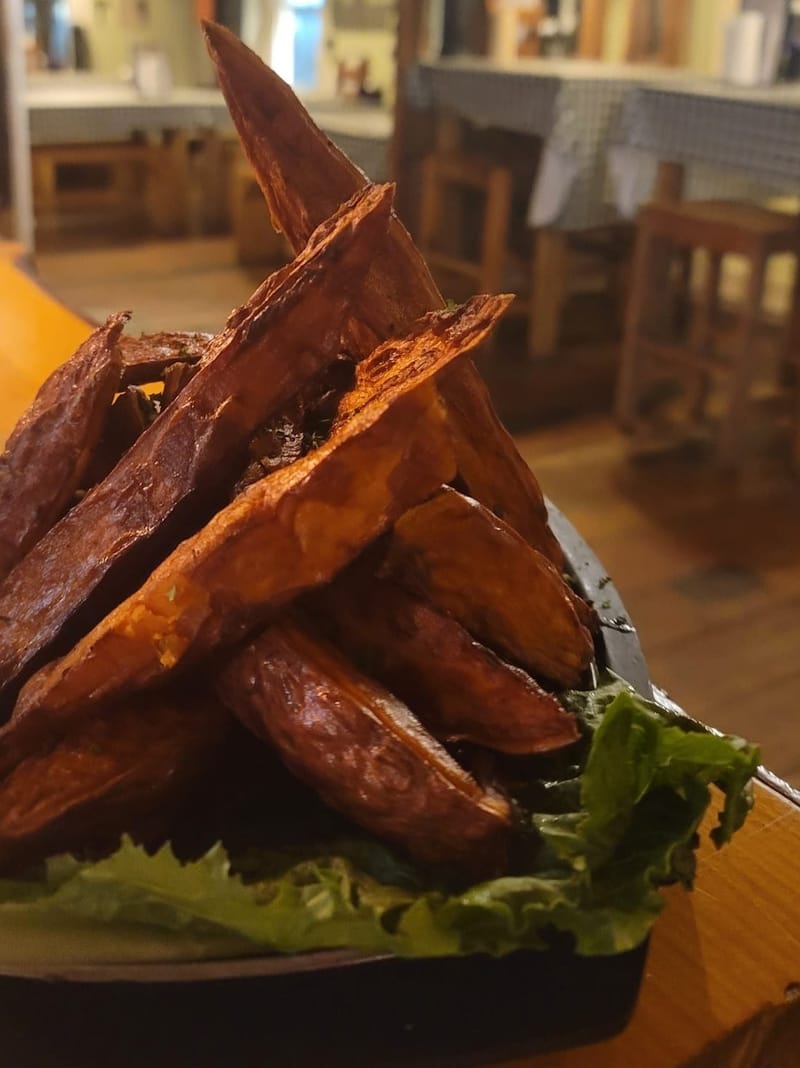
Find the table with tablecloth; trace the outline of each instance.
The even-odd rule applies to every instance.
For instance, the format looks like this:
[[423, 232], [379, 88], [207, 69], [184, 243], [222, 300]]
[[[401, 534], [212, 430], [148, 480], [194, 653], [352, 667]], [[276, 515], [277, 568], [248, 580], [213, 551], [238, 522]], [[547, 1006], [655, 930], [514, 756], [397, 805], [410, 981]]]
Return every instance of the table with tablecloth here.
[[[159, 96], [144, 96], [128, 83], [101, 81], [91, 77], [52, 75], [49, 79], [39, 78], [28, 87], [25, 102], [29, 120], [30, 142], [35, 152], [38, 147], [123, 142], [137, 136], [146, 136], [162, 143], [164, 184], [173, 191], [165, 211], [165, 230], [187, 230], [186, 214], [188, 201], [190, 155], [187, 149], [187, 139], [200, 136], [210, 142], [232, 136], [233, 125], [220, 89], [207, 87], [177, 87]], [[313, 117], [334, 142], [374, 181], [386, 181], [393, 120], [389, 110], [370, 104], [315, 96], [305, 101]]]
[[[549, 279], [545, 292], [533, 293], [534, 355], [549, 355], [557, 345], [560, 302], [552, 282], [556, 264], [565, 262], [565, 234], [588, 230], [633, 218], [640, 203], [651, 195], [656, 183], [657, 161], [647, 150], [659, 151], [665, 130], [677, 135], [692, 128], [701, 150], [685, 152], [683, 172], [687, 194], [698, 198], [723, 197], [758, 200], [794, 185], [783, 169], [765, 164], [748, 172], [737, 166], [743, 155], [755, 160], [769, 152], [786, 156], [779, 137], [769, 140], [767, 131], [781, 126], [779, 122], [765, 123], [744, 153], [734, 134], [727, 151], [708, 152], [716, 144], [715, 119], [692, 118], [697, 84], [704, 86], [709, 108], [739, 113], [742, 99], [757, 101], [762, 96], [769, 101], [768, 112], [779, 98], [787, 111], [800, 93], [796, 87], [743, 92], [696, 79], [686, 71], [671, 68], [576, 59], [536, 58], [500, 63], [484, 57], [458, 56], [420, 64], [410, 72], [407, 91], [412, 104], [465, 118], [475, 125], [527, 134], [543, 139], [541, 161], [530, 197], [527, 222], [539, 231], [536, 276]], [[675, 122], [665, 123], [663, 111], [669, 110]], [[754, 126], [760, 126], [756, 105]], [[794, 143], [800, 153], [799, 136]]]
[[548, 356], [557, 348], [561, 313], [566, 294], [569, 269], [567, 233], [597, 229], [619, 221], [618, 213], [606, 186], [606, 150], [624, 97], [635, 85], [678, 77], [674, 71], [655, 66], [607, 63], [593, 60], [545, 58], [529, 58], [502, 63], [485, 57], [457, 56], [420, 64], [411, 70], [406, 90], [415, 107], [436, 109], [440, 116], [455, 115], [478, 127], [493, 128], [539, 137], [543, 143], [538, 170], [528, 203], [527, 222], [537, 230], [531, 313], [530, 350], [534, 357]]
[[669, 181], [661, 183], [662, 189], [670, 187], [672, 194], [692, 199], [728, 196], [758, 200], [781, 193], [800, 192], [800, 83], [791, 83], [745, 89], [713, 80], [685, 77], [680, 82], [661, 82], [633, 87], [623, 98], [610, 139], [609, 161], [616, 203], [622, 215], [633, 217], [641, 204], [650, 198], [658, 184], [657, 167], [673, 169]]
[[451, 57], [418, 65], [410, 73], [407, 93], [416, 107], [433, 107], [455, 113], [477, 125], [541, 137], [545, 143], [541, 164], [531, 198], [527, 221], [534, 227], [555, 226], [566, 231], [599, 227], [617, 218], [615, 210], [607, 195], [605, 177], [606, 149], [624, 97], [636, 85], [662, 79], [669, 81], [677, 77], [676, 72], [653, 66], [612, 64], [594, 60], [535, 58], [502, 64], [483, 57]]

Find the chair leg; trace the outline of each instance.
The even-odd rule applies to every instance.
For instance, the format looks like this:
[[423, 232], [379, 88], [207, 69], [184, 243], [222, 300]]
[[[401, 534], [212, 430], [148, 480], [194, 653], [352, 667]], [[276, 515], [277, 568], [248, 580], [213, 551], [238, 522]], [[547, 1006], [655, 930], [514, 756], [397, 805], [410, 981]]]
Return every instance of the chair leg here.
[[733, 357], [728, 407], [721, 424], [718, 443], [718, 460], [723, 467], [730, 468], [737, 466], [741, 458], [744, 423], [747, 409], [755, 364], [753, 346], [761, 306], [767, 261], [767, 254], [761, 250], [753, 257], [745, 304], [742, 313]]
[[[699, 307], [695, 311], [691, 334], [691, 347], [698, 355], [705, 356], [711, 349], [713, 342], [713, 329], [718, 315], [719, 289], [722, 261], [722, 254], [710, 253], [708, 266]], [[690, 416], [696, 424], [704, 419], [712, 373], [705, 367], [700, 367], [695, 371], [688, 399]]]
[[677, 262], [677, 279], [669, 278], [672, 285], [671, 293], [672, 303], [671, 313], [672, 317], [671, 328], [681, 334], [686, 329], [691, 317], [692, 296], [691, 287], [694, 258], [694, 248], [680, 248], [676, 254]]
[[436, 246], [438, 225], [441, 217], [441, 184], [436, 160], [428, 156], [423, 162], [421, 167], [422, 181], [419, 222], [419, 244], [423, 255], [435, 251]]
[[638, 419], [639, 396], [642, 377], [641, 354], [638, 343], [649, 299], [649, 282], [652, 255], [655, 243], [646, 225], [642, 223], [637, 234], [631, 270], [631, 283], [625, 317], [625, 324], [615, 402], [615, 416], [622, 428], [631, 431], [635, 429]]
[[790, 308], [784, 325], [781, 343], [779, 374], [782, 385], [794, 399], [794, 420], [791, 445], [791, 462], [794, 471], [800, 475], [800, 252], [795, 256], [795, 271]]
[[782, 376], [791, 378], [796, 376], [796, 370], [793, 374], [790, 368], [800, 362], [800, 249], [795, 256], [793, 285], [790, 306], [783, 328], [781, 341], [780, 360]]
[[480, 285], [483, 293], [496, 293], [502, 290], [503, 286], [511, 208], [512, 187], [510, 170], [503, 167], [496, 167], [491, 170], [487, 185], [482, 236], [482, 267]]
[[42, 215], [50, 215], [55, 211], [57, 204], [57, 187], [56, 166], [50, 157], [44, 152], [34, 150], [32, 161], [34, 198], [36, 211]]
[[536, 232], [533, 262], [533, 276], [531, 290], [528, 337], [530, 356], [535, 359], [546, 358], [554, 354], [558, 346], [562, 311], [566, 299], [569, 270], [569, 251], [567, 235], [564, 231], [552, 229], [542, 229]]

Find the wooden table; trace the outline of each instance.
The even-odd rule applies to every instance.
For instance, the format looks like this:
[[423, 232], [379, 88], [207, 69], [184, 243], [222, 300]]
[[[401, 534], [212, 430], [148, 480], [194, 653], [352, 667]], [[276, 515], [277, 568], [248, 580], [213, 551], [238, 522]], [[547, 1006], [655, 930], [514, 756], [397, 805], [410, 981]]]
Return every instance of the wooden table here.
[[437, 108], [439, 148], [454, 149], [453, 116], [479, 126], [531, 135], [543, 139], [541, 160], [530, 200], [527, 223], [537, 230], [530, 315], [531, 319], [530, 353], [535, 359], [551, 356], [557, 349], [560, 316], [565, 301], [570, 267], [568, 235], [620, 222], [614, 205], [607, 195], [606, 166], [609, 137], [616, 126], [622, 101], [631, 88], [647, 82], [671, 81], [679, 76], [675, 71], [648, 65], [606, 63], [598, 60], [531, 58], [502, 62], [484, 57], [458, 56], [420, 64], [410, 73], [409, 98], [416, 106]]
[[[719, 199], [762, 201], [773, 195], [800, 193], [800, 82], [761, 87], [736, 87], [710, 78], [685, 78], [672, 82], [658, 82], [635, 87], [625, 96], [612, 137], [617, 186], [624, 182], [625, 192], [616, 196], [619, 211], [632, 217], [646, 200]], [[795, 299], [791, 311], [792, 350], [800, 352], [800, 303]], [[711, 170], [694, 189], [693, 172], [698, 165]]]
[[[648, 156], [659, 164], [656, 194], [679, 198], [683, 192], [686, 170], [694, 164], [704, 164], [719, 171], [721, 183], [725, 173], [747, 179], [775, 193], [800, 191], [800, 82], [765, 87], [741, 88], [706, 78], [685, 77], [681, 80], [638, 85], [625, 96], [612, 137], [613, 145]], [[651, 191], [644, 183], [635, 200], [649, 200]]]
[[[656, 925], [638, 1006], [625, 1033], [600, 1045], [504, 1063], [515, 1068], [674, 1068], [691, 1064], [697, 1068], [795, 1068], [800, 1047], [800, 957], [800, 809], [797, 796], [766, 779], [758, 784], [756, 808], [731, 845], [716, 853], [704, 835], [696, 888], [691, 895], [675, 888], [666, 892], [667, 908]], [[4, 438], [39, 383], [87, 335], [87, 323], [42, 292], [28, 275], [13, 265], [19, 248], [0, 245], [0, 439]], [[38, 1060], [36, 1068], [50, 1068], [51, 1064]]]
[[[221, 91], [213, 87], [176, 87], [161, 97], [142, 96], [132, 85], [98, 80], [88, 76], [54, 74], [37, 78], [27, 89], [25, 99], [36, 180], [37, 149], [47, 163], [38, 186], [46, 188], [53, 183], [53, 163], [49, 158], [55, 145], [68, 161], [70, 146], [118, 145], [142, 137], [150, 142], [156, 173], [148, 210], [156, 233], [184, 233], [188, 228], [189, 189], [191, 181], [188, 141], [200, 138], [210, 170], [218, 174], [214, 185], [225, 185], [219, 173], [224, 167], [223, 141], [234, 136], [233, 125]], [[388, 156], [392, 133], [392, 118], [389, 111], [373, 105], [361, 105], [338, 99], [314, 97], [305, 101], [316, 122], [373, 181], [385, 181], [388, 176]]]

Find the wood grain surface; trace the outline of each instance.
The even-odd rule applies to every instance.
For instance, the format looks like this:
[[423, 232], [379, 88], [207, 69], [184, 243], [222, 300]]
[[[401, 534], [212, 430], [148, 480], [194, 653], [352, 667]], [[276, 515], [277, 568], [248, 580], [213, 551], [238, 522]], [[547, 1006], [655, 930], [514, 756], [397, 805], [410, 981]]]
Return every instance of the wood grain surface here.
[[[747, 823], [731, 844], [717, 853], [704, 834], [696, 886], [691, 894], [675, 888], [665, 892], [666, 907], [656, 926], [638, 1006], [626, 1032], [608, 1042], [586, 1048], [513, 1062], [517, 1068], [672, 1068], [691, 1064], [699, 1068], [723, 1063], [728, 1068], [754, 1068], [763, 1064], [752, 1034], [764, 1028], [763, 1013], [769, 1021], [764, 1038], [787, 1022], [786, 1050], [800, 1050], [800, 1019], [792, 998], [800, 979], [800, 913], [795, 889], [800, 879], [800, 811], [793, 803], [765, 786], [758, 786], [756, 805]], [[715, 1061], [714, 1044], [726, 1041], [726, 1061]]]

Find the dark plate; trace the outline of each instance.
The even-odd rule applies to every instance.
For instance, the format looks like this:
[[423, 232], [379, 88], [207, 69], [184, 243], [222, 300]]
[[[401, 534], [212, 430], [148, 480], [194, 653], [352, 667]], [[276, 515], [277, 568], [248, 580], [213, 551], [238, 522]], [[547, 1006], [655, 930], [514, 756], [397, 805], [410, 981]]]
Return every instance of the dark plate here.
[[[233, 961], [34, 968], [37, 979], [0, 978], [0, 1030], [5, 1062], [18, 1068], [141, 1068], [169, 1068], [335, 1066], [447, 1065], [453, 1068], [598, 1041], [622, 1030], [633, 1011], [644, 967], [647, 946], [609, 958], [580, 958], [564, 943], [543, 952], [520, 952], [497, 960], [485, 956], [425, 961], [366, 958], [343, 952], [306, 954], [287, 958], [265, 956]], [[639, 643], [618, 594], [599, 562], [568, 521], [553, 507], [550, 518], [582, 593], [597, 605], [603, 624], [597, 644], [597, 667], [609, 667], [649, 697], [651, 688]], [[42, 983], [41, 977], [70, 978], [72, 983]]]

